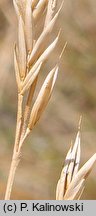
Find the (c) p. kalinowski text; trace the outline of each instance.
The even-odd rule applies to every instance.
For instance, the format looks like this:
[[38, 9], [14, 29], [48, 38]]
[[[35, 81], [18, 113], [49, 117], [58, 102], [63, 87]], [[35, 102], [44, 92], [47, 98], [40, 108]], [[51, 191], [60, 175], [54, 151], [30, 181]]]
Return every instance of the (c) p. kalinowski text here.
[[44, 211], [48, 212], [51, 211], [49, 212], [54, 211], [77, 211], [75, 212], [79, 211], [79, 212], [83, 211], [83, 206], [84, 208], [83, 203], [80, 204], [76, 203], [71, 205], [70, 203], [69, 205], [67, 204], [61, 205], [63, 204], [59, 205], [61, 204], [53, 205], [52, 205], [48, 203], [42, 204], [36, 203], [32, 203], [32, 211], [43, 211], [44, 213]]

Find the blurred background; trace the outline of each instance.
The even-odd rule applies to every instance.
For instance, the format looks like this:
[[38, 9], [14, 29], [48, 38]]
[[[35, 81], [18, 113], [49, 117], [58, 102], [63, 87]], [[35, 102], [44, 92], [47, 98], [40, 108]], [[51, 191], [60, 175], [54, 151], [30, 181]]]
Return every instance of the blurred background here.
[[[55, 199], [56, 184], [59, 178], [66, 154], [70, 146], [71, 140], [74, 141], [77, 131], [79, 118], [82, 113], [83, 118], [82, 125], [81, 150], [81, 166], [96, 152], [96, 73], [96, 0], [66, 0], [58, 20], [57, 27], [62, 27], [62, 32], [58, 48], [49, 60], [41, 74], [41, 84], [48, 72], [49, 67], [55, 60], [56, 56], [60, 53], [66, 40], [68, 44], [62, 58], [59, 75], [49, 104], [39, 123], [33, 131], [23, 147], [23, 157], [16, 174], [15, 181], [12, 193], [11, 199]], [[14, 71], [13, 60], [13, 53], [14, 43], [17, 37], [17, 22], [16, 17], [11, 0], [0, 0], [0, 199], [4, 199], [4, 194], [11, 160], [14, 141], [16, 120], [17, 98], [17, 90]], [[82, 199], [96, 199], [96, 164], [88, 179], [86, 182], [86, 186], [83, 194]], [[54, 31], [54, 36], [56, 32]]]

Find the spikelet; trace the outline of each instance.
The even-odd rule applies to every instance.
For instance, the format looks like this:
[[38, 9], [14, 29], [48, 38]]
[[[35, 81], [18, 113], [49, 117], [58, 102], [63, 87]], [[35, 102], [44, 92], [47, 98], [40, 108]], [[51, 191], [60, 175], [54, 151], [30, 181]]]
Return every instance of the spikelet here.
[[57, 77], [58, 69], [56, 66], [48, 75], [43, 85], [35, 102], [32, 109], [30, 117], [28, 126], [29, 130], [33, 130], [32, 129], [40, 118], [42, 114], [45, 109], [45, 107], [46, 107], [52, 93], [53, 88]]
[[80, 199], [81, 196], [83, 192], [85, 185], [85, 181], [87, 177], [91, 171], [95, 162], [96, 162], [96, 153], [87, 161], [79, 171], [78, 170], [80, 162], [80, 129], [77, 134], [75, 142], [73, 147], [71, 147], [68, 153], [65, 161], [65, 165], [61, 173], [61, 176], [58, 182], [56, 192], [56, 199], [59, 200], [73, 200]]

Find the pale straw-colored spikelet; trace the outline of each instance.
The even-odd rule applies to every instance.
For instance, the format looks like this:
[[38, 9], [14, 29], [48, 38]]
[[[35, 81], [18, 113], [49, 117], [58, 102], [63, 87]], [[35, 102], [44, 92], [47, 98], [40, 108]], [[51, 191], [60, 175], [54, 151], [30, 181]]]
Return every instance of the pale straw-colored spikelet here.
[[[53, 66], [53, 69], [49, 73], [42, 86], [32, 108], [32, 101], [38, 79], [38, 76], [41, 72], [44, 61], [49, 59], [50, 55], [54, 50], [57, 46], [61, 29], [56, 37], [50, 43], [51, 36], [55, 25], [62, 7], [63, 3], [61, 4], [60, 8], [56, 11], [57, 0], [50, 1], [46, 0], [13, 0], [14, 7], [17, 15], [18, 25], [18, 41], [15, 46], [14, 53], [14, 65], [18, 90], [18, 103], [17, 120], [16, 131], [15, 142], [12, 160], [8, 181], [6, 192], [5, 199], [9, 199], [11, 192], [14, 178], [16, 169], [21, 156], [21, 152], [24, 141], [41, 117], [46, 107], [51, 96], [56, 79], [59, 68], [59, 63], [62, 56], [58, 57], [57, 64]], [[42, 16], [44, 16], [43, 22], [43, 26], [40, 33], [36, 35], [36, 31], [38, 23]]]
[[52, 69], [45, 80], [40, 91], [36, 100], [33, 106], [30, 116], [28, 126], [26, 130], [25, 134], [23, 138], [23, 140], [21, 140], [19, 148], [20, 147], [21, 149], [22, 145], [24, 139], [25, 140], [28, 135], [29, 135], [31, 131], [34, 127], [40, 118], [46, 107], [51, 96], [55, 82], [57, 77], [58, 71], [58, 65]]
[[37, 122], [41, 116], [42, 112], [44, 111], [47, 104], [49, 100], [52, 93], [53, 88], [57, 77], [58, 69], [56, 66], [48, 75], [41, 89], [34, 105], [33, 104], [33, 108], [30, 116], [28, 127], [31, 131], [32, 129]]
[[71, 147], [67, 155], [65, 160], [65, 164], [63, 170], [62, 170], [60, 178], [57, 185], [56, 194], [56, 200], [76, 200], [80, 199], [81, 196], [83, 192], [85, 185], [85, 181], [92, 169], [94, 164], [96, 161], [96, 153], [84, 164], [82, 168], [78, 171], [80, 162], [80, 128], [77, 134], [75, 142], [73, 146], [71, 144]]

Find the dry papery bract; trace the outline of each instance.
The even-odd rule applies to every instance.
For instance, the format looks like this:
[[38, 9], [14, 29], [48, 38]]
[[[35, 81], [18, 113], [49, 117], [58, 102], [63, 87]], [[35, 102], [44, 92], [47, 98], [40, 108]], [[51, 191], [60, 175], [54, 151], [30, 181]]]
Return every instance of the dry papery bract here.
[[88, 176], [90, 173], [92, 169], [94, 164], [96, 161], [96, 153], [86, 162], [80, 170], [79, 171], [80, 157], [80, 129], [77, 134], [76, 139], [74, 145], [71, 145], [71, 146], [68, 152], [66, 157], [64, 166], [62, 170], [60, 178], [57, 185], [56, 192], [56, 200], [79, 200], [82, 194], [85, 187], [85, 181]]
[[[15, 45], [14, 52], [14, 65], [17, 85], [18, 91], [18, 101], [17, 120], [15, 141], [12, 160], [8, 179], [6, 191], [5, 195], [5, 199], [10, 199], [13, 184], [16, 170], [20, 161], [21, 157], [22, 146], [26, 138], [34, 127], [40, 118], [46, 107], [51, 96], [53, 89], [57, 76], [59, 68], [59, 64], [61, 56], [58, 58], [57, 63], [49, 73], [46, 78], [36, 99], [34, 103], [32, 109], [31, 106], [34, 93], [38, 80], [39, 75], [41, 71], [44, 62], [49, 59], [50, 55], [54, 50], [57, 46], [59, 38], [60, 30], [58, 34], [53, 40], [52, 42], [49, 42], [57, 20], [61, 10], [63, 6], [63, 0], [59, 9], [57, 7], [57, 0], [13, 0], [15, 11], [17, 16], [18, 26], [18, 40]], [[36, 32], [36, 27], [42, 16], [46, 17], [45, 18], [43, 28], [40, 33], [37, 39], [35, 38]], [[28, 96], [26, 100], [26, 92]]]

